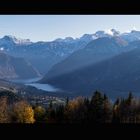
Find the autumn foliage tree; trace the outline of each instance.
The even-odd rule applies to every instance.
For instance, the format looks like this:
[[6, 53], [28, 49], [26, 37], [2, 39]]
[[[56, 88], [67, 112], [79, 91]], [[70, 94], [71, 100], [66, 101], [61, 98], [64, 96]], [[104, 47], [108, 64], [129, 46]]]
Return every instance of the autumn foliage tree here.
[[35, 122], [39, 123], [47, 121], [46, 120], [46, 109], [44, 107], [40, 106], [36, 106], [34, 109], [34, 114]]
[[7, 102], [7, 98], [5, 97], [1, 97], [0, 100], [0, 123], [9, 123], [10, 121], [9, 111]]
[[117, 98], [116, 101], [112, 102], [110, 100], [106, 95], [98, 91], [95, 91], [91, 97], [92, 98], [78, 97], [74, 98], [70, 100], [67, 98], [64, 104], [59, 105], [53, 104], [52, 100], [49, 105], [50, 106], [45, 107], [38, 105], [31, 106], [29, 103], [23, 100], [17, 100], [13, 102], [9, 102], [7, 97], [5, 96], [1, 96], [0, 99], [0, 123], [54, 123], [90, 123], [88, 124], [95, 123], [99, 123], [97, 124], [106, 123], [140, 123], [140, 99], [138, 98], [133, 97], [132, 93], [130, 92], [126, 98]]
[[15, 103], [13, 106], [13, 111], [12, 109], [13, 114], [12, 119], [13, 117], [13, 122], [18, 123], [34, 123], [35, 119], [34, 118], [34, 111], [30, 105], [24, 101], [22, 101]]
[[77, 98], [70, 101], [68, 103], [65, 109], [65, 113], [64, 111], [65, 117], [67, 122], [76, 122], [74, 123], [82, 122], [84, 120], [85, 114], [86, 106], [84, 106], [84, 98], [82, 97], [77, 97]]

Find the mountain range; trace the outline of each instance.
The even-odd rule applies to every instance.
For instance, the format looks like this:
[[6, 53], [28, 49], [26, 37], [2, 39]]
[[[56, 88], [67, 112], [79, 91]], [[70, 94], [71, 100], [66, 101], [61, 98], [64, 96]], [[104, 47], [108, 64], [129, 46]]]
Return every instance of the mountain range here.
[[94, 63], [97, 63], [101, 61], [112, 57], [116, 55], [129, 50], [131, 48], [129, 47], [124, 47], [129, 44], [124, 40], [119, 37], [114, 37], [110, 38], [106, 37], [104, 37], [92, 41], [85, 47], [83, 49], [79, 49], [79, 50], [73, 53], [68, 57], [62, 61], [53, 66], [52, 69], [50, 69], [46, 75], [47, 79], [51, 77], [53, 77], [66, 73], [73, 71], [77, 69], [79, 69]]
[[[56, 87], [72, 93], [78, 95], [87, 95], [91, 94], [93, 90], [100, 90], [107, 93], [111, 96], [117, 96], [120, 94], [122, 95], [129, 92], [129, 91], [133, 91], [137, 93], [140, 92], [139, 83], [140, 83], [139, 79], [140, 75], [140, 56], [140, 41], [138, 36], [140, 35], [138, 31], [131, 31], [129, 36], [125, 32], [124, 34], [99, 38], [96, 39], [87, 44], [85, 47], [75, 52], [68, 57], [66, 59], [55, 65], [52, 68], [40, 82], [43, 83], [48, 83], [53, 85]], [[130, 36], [131, 40], [128, 39]]]
[[139, 58], [140, 54], [140, 31], [133, 30], [129, 32], [125, 33], [121, 33], [114, 29], [106, 31], [98, 31], [92, 34], [85, 34], [78, 38], [67, 37], [63, 39], [59, 38], [52, 41], [46, 42], [41, 41], [33, 42], [28, 39], [20, 39], [13, 36], [7, 35], [0, 39], [0, 79], [27, 79], [34, 78], [42, 76], [43, 78], [37, 82], [45, 84], [52, 84], [53, 86], [63, 90], [64, 91], [69, 92], [76, 95], [88, 95], [94, 90], [98, 89], [107, 92], [111, 95], [115, 95], [122, 94], [131, 90], [135, 92], [140, 92], [139, 84], [140, 70], [139, 64], [140, 62]]
[[29, 61], [35, 68], [39, 70], [39, 71], [42, 75], [46, 73], [53, 65], [59, 62], [64, 59], [72, 53], [80, 48], [85, 46], [88, 42], [82, 41], [67, 42], [63, 41], [63, 42], [60, 41], [44, 42], [41, 41], [34, 43], [28, 40], [19, 40], [15, 38], [17, 37], [6, 36], [1, 39], [0, 40], [0, 50], [8, 54], [9, 55], [16, 57], [22, 57]]
[[[46, 79], [46, 82], [62, 89], [70, 92], [77, 93], [80, 95], [85, 95], [90, 94], [95, 90], [100, 90], [106, 92], [111, 96], [115, 96], [115, 95], [112, 94], [117, 94], [116, 97], [117, 96], [121, 93], [125, 94], [131, 91], [138, 93], [140, 92], [140, 48], [139, 47], [131, 51], [125, 52], [113, 57], [110, 59], [105, 60], [95, 64], [90, 64], [92, 65], [70, 72], [71, 73], [64, 74], [48, 79]], [[139, 46], [140, 46], [140, 42], [139, 41]]]
[[54, 65], [60, 62], [78, 50], [83, 48], [87, 46], [90, 42], [100, 38], [107, 37], [109, 38], [114, 37], [119, 37], [125, 41], [129, 43], [129, 42], [136, 41], [140, 39], [140, 31], [138, 31], [132, 30], [131, 32], [127, 33], [119, 33], [121, 32], [114, 30], [116, 29], [110, 29], [112, 30], [104, 31], [97, 31], [96, 33], [90, 34], [85, 34], [78, 38], [67, 37], [63, 39], [59, 38], [55, 40], [47, 42], [39, 41], [37, 42], [33, 42], [28, 39], [23, 39], [17, 38], [13, 36], [9, 35], [7, 35], [0, 39], [0, 50], [12, 56], [17, 57], [22, 57], [27, 60], [43, 75], [47, 73]]

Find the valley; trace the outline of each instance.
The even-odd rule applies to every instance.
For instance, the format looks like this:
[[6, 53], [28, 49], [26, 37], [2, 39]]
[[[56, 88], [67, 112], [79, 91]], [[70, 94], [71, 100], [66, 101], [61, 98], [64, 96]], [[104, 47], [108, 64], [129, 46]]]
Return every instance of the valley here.
[[0, 39], [0, 77], [2, 80], [0, 89], [7, 90], [12, 89], [26, 98], [32, 102], [32, 103], [37, 101], [41, 103], [46, 104], [54, 98], [57, 100], [64, 100], [68, 97], [70, 98], [74, 98], [78, 96], [90, 97], [95, 90], [99, 90], [108, 95], [112, 100], [119, 96], [125, 97], [128, 93], [130, 91], [134, 92], [134, 94], [139, 96], [140, 89], [139, 88], [139, 77], [140, 75], [139, 70], [140, 60], [139, 62], [140, 48], [140, 31], [133, 30], [129, 33], [121, 33], [112, 28], [110, 32], [98, 31], [93, 34], [85, 34], [78, 38], [67, 37], [64, 39], [59, 38], [49, 42], [37, 41], [39, 42], [33, 42], [28, 39], [19, 39], [13, 36], [5, 36]]
[[[90, 124], [93, 126], [100, 124], [117, 124], [140, 123], [140, 19], [140, 15], [56, 15], [40, 15], [0, 15], [0, 124], [3, 123], [39, 124], [45, 123], [45, 127], [51, 124], [58, 124], [63, 125], [68, 124], [80, 124], [85, 125]], [[28, 9], [31, 5], [28, 4], [26, 13], [28, 13]], [[87, 4], [83, 6], [87, 9]], [[80, 8], [75, 11], [79, 12]], [[74, 8], [77, 4], [79, 3], [75, 3]], [[75, 130], [76, 134], [78, 129]]]

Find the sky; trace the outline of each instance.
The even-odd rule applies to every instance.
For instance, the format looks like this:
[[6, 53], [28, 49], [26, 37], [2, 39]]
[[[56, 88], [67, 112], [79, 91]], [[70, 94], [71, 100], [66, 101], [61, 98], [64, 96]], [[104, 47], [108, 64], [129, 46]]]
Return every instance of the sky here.
[[136, 30], [140, 30], [140, 15], [0, 15], [0, 38], [1, 38], [5, 35], [12, 35], [18, 37], [18, 38], [29, 39], [34, 42], [39, 41], [49, 41], [53, 40], [57, 38], [63, 38], [71, 36], [71, 37], [76, 38], [80, 37], [81, 36], [86, 33], [89, 34], [95, 33], [96, 31], [101, 30], [115, 29], [121, 31], [119, 32], [124, 32], [129, 31], [134, 29]]

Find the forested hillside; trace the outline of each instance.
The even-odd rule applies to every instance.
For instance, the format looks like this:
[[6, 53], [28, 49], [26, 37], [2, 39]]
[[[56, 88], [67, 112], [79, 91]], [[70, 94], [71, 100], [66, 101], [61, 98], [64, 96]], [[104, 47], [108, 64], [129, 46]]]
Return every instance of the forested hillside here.
[[25, 100], [23, 99], [18, 99], [18, 101], [16, 96], [12, 97], [15, 99], [14, 102], [9, 102], [9, 95], [11, 97], [14, 95], [10, 93], [8, 94], [1, 94], [0, 101], [0, 123], [50, 123], [57, 123], [61, 124], [62, 123], [67, 124], [71, 123], [86, 124], [97, 123], [95, 124], [108, 123], [139, 123], [140, 121], [140, 99], [133, 97], [132, 93], [131, 92], [129, 93], [127, 98], [117, 98], [113, 103], [105, 94], [101, 94], [99, 91], [95, 91], [92, 97], [91, 98], [87, 98], [79, 97], [69, 100], [68, 97], [65, 101], [65, 104], [58, 105], [54, 105], [51, 101], [48, 107], [44, 107], [38, 104], [32, 105]]

